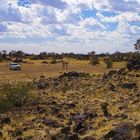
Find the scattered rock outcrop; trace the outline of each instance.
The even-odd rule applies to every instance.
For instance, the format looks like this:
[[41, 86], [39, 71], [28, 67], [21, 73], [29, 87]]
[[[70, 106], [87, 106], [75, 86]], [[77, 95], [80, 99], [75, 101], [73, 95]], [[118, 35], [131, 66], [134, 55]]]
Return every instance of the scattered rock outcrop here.
[[97, 139], [106, 140], [138, 140], [140, 137], [139, 110], [139, 96], [140, 98], [139, 90], [140, 92], [139, 85], [140, 81], [138, 73], [129, 72], [124, 68], [119, 70], [112, 70], [107, 73], [103, 75], [90, 75], [85, 73], [77, 72], [71, 72], [65, 73], [57, 77], [49, 78], [42, 76], [38, 79], [33, 79], [32, 85], [38, 100], [37, 103], [33, 103], [26, 106], [13, 109], [5, 115], [0, 115], [0, 139], [2, 139], [6, 136], [12, 140], [18, 139], [29, 140], [84, 140], [99, 140]]

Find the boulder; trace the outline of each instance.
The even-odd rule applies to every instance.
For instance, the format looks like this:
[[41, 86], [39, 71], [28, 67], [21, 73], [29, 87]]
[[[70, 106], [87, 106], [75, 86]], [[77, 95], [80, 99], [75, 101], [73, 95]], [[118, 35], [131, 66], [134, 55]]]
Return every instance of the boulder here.
[[115, 136], [113, 136], [112, 140], [125, 140], [121, 134], [115, 134]]
[[57, 121], [50, 119], [45, 119], [43, 120], [43, 124], [44, 124], [51, 127], [56, 127], [57, 125]]
[[116, 70], [110, 70], [107, 75], [108, 76], [110, 77], [116, 74], [117, 74], [118, 71]]
[[69, 77], [88, 77], [89, 75], [89, 74], [81, 72], [71, 71], [72, 72], [65, 73], [59, 76], [61, 77], [58, 78]]
[[135, 127], [137, 133], [140, 133], [140, 124], [137, 124]]
[[96, 138], [91, 136], [87, 136], [81, 139], [82, 140], [96, 140]]
[[68, 127], [65, 127], [61, 129], [61, 133], [64, 134], [69, 133], [71, 131], [71, 127], [70, 126], [66, 126]]
[[10, 124], [11, 123], [11, 119], [9, 117], [5, 117], [1, 119], [0, 122], [2, 124]]
[[[133, 127], [134, 126], [132, 126], [128, 124], [119, 124], [121, 125], [117, 125], [119, 126], [114, 129], [108, 132], [104, 137], [105, 139], [109, 139], [112, 138], [113, 139], [114, 137], [114, 140], [124, 140], [126, 139], [121, 139], [123, 137], [124, 138], [131, 138], [131, 131]], [[116, 139], [119, 138], [120, 138], [120, 139]]]
[[78, 132], [82, 129], [86, 129], [86, 127], [82, 122], [78, 122], [78, 123], [74, 125], [73, 130], [75, 132], [80, 133]]
[[101, 106], [103, 113], [105, 117], [109, 117], [110, 115], [108, 111], [108, 104], [109, 103], [105, 102], [101, 104]]
[[72, 116], [71, 119], [75, 121], [81, 121], [79, 120], [84, 121], [85, 120], [87, 115], [83, 114], [82, 115], [80, 114], [76, 114]]
[[0, 138], [4, 137], [3, 136], [3, 134], [1, 130], [0, 132]]
[[78, 136], [78, 134], [74, 133], [70, 134], [69, 134], [66, 139], [67, 140], [80, 140]]
[[15, 132], [15, 137], [21, 136], [23, 133], [23, 131], [19, 129], [18, 128]]
[[140, 70], [140, 59], [139, 58], [137, 59], [133, 59], [129, 60], [126, 66], [129, 71], [136, 70]]
[[125, 89], [130, 89], [137, 88], [137, 84], [135, 83], [124, 83], [120, 86]]

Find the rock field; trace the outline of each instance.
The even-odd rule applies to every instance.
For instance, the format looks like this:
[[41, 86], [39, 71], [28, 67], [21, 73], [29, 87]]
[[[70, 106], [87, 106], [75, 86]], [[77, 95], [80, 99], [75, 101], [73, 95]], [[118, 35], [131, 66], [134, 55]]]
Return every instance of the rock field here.
[[65, 73], [57, 77], [53, 78], [49, 78], [42, 76], [38, 79], [34, 79], [31, 84], [34, 88], [34, 94], [38, 97], [39, 101], [23, 107], [17, 108], [12, 109], [11, 111], [4, 114], [0, 114], [0, 139], [5, 140], [140, 140], [140, 76], [139, 72], [128, 72], [125, 68], [118, 70], [112, 70], [106, 74], [100, 75], [91, 75], [84, 73], [73, 72]]

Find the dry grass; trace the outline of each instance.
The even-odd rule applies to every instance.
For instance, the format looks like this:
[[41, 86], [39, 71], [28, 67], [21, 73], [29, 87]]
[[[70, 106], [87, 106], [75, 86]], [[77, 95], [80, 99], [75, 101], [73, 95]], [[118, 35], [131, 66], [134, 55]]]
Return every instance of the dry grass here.
[[[28, 63], [22, 64], [22, 70], [20, 71], [10, 71], [8, 65], [10, 64], [5, 62], [4, 63], [0, 63], [0, 80], [15, 81], [29, 81], [35, 78], [39, 78], [42, 75], [49, 77], [52, 77], [57, 76], [64, 72], [73, 71], [84, 72], [92, 74], [101, 74], [108, 71], [108, 70], [103, 62], [101, 61], [99, 65], [93, 66], [89, 64], [89, 61], [80, 61], [72, 59], [66, 59], [69, 63], [70, 61], [70, 67], [69, 65], [68, 69], [63, 69], [61, 63], [55, 64], [44, 64], [40, 63], [43, 61], [39, 60], [24, 60], [29, 62]], [[119, 62], [114, 64], [112, 69], [117, 69], [121, 68], [125, 66], [125, 62]]]
[[[12, 123], [14, 124], [12, 128], [3, 128], [5, 138], [9, 137], [7, 133], [7, 129], [15, 129], [14, 132], [18, 128], [22, 128], [24, 124], [29, 123], [30, 129], [24, 132], [22, 136], [34, 136], [35, 140], [39, 140], [41, 135], [43, 137], [44, 135], [48, 136], [47, 140], [49, 140], [49, 133], [57, 132], [61, 128], [53, 128], [47, 127], [39, 123], [31, 121], [35, 118], [37, 120], [45, 117], [50, 118], [59, 122], [59, 123], [67, 125], [68, 121], [69, 115], [73, 113], [78, 113], [82, 114], [86, 111], [98, 113], [98, 117], [91, 120], [86, 120], [85, 123], [90, 124], [93, 128], [87, 131], [86, 136], [94, 136], [99, 139], [106, 134], [120, 123], [127, 122], [139, 123], [140, 113], [140, 105], [138, 101], [134, 104], [131, 103], [137, 99], [137, 97], [131, 95], [135, 95], [136, 90], [123, 89], [117, 86], [117, 82], [119, 82], [119, 78], [117, 79], [113, 79], [114, 77], [103, 83], [101, 82], [99, 77], [94, 76], [90, 79], [86, 80], [88, 79], [81, 78], [75, 82], [75, 80], [68, 81], [65, 79], [60, 83], [60, 87], [66, 82], [74, 82], [68, 91], [65, 93], [60, 90], [53, 91], [51, 87], [50, 89], [44, 91], [34, 89], [33, 96], [38, 97], [40, 102], [39, 106], [43, 107], [43, 109], [46, 109], [45, 113], [40, 113], [36, 112], [36, 107], [34, 106], [26, 107], [12, 112], [10, 116], [13, 121]], [[40, 60], [35, 61], [25, 60], [29, 62], [22, 65], [22, 71], [10, 71], [8, 68], [8, 63], [0, 63], [0, 80], [21, 81], [31, 81], [35, 78], [39, 78], [42, 74], [47, 77], [52, 77], [60, 75], [64, 72], [73, 71], [83, 72], [97, 75], [105, 73], [113, 69], [119, 69], [125, 67], [125, 62], [118, 62], [114, 64], [112, 69], [107, 69], [103, 61], [101, 60], [99, 65], [93, 66], [89, 64], [89, 61], [80, 61], [72, 59], [65, 59], [71, 63], [68, 69], [63, 69], [61, 63], [55, 64], [42, 64]], [[63, 119], [59, 118], [56, 114], [51, 113], [51, 108], [54, 104], [50, 101], [54, 101], [59, 105], [63, 105], [61, 108], [61, 113], [66, 117]], [[105, 117], [101, 108], [101, 104], [105, 101], [109, 104], [108, 110], [112, 117]], [[123, 77], [123, 82], [129, 81], [127, 82], [136, 82], [139, 90], [140, 78], [133, 77], [133, 78], [127, 75]], [[77, 106], [74, 108], [66, 109], [65, 105], [70, 102], [74, 103]], [[110, 84], [110, 82], [115, 85], [117, 91], [111, 91], [108, 87]], [[128, 115], [128, 118], [124, 119], [120, 117], [116, 118], [112, 116], [118, 115], [122, 115]], [[122, 105], [127, 107], [122, 110], [118, 110]]]

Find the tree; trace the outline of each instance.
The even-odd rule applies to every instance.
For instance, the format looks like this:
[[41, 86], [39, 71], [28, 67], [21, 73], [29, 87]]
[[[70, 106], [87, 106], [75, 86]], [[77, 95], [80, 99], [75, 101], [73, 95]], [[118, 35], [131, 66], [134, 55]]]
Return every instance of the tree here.
[[0, 61], [5, 60], [7, 56], [7, 51], [6, 50], [2, 50], [0, 53]]
[[9, 56], [16, 56], [17, 52], [14, 50], [13, 50], [9, 52]]
[[126, 66], [129, 71], [136, 70], [134, 71], [139, 70], [140, 70], [140, 39], [138, 39], [136, 43], [135, 45], [134, 43], [135, 48], [138, 53], [135, 54], [134, 52], [134, 54], [129, 60], [127, 64], [126, 65]]
[[93, 51], [89, 53], [88, 54], [90, 61], [90, 62], [94, 67], [94, 65], [99, 64], [99, 59], [97, 55], [96, 57], [96, 53], [97, 52]]
[[22, 57], [24, 54], [24, 52], [20, 50], [16, 52], [16, 56], [22, 58]]
[[46, 59], [47, 55], [47, 53], [46, 52], [42, 52], [39, 54], [39, 58], [43, 60], [44, 59]]
[[93, 56], [90, 61], [90, 63], [94, 66], [98, 64], [99, 64], [99, 58], [97, 56]]
[[94, 51], [88, 53], [89, 58], [91, 58], [95, 56], [96, 52]]
[[136, 43], [135, 45], [134, 43], [135, 48], [139, 53], [140, 51], [140, 39], [138, 39]]
[[112, 68], [113, 64], [112, 60], [110, 59], [104, 59], [104, 63], [105, 63], [107, 68], [110, 69], [108, 68]]

